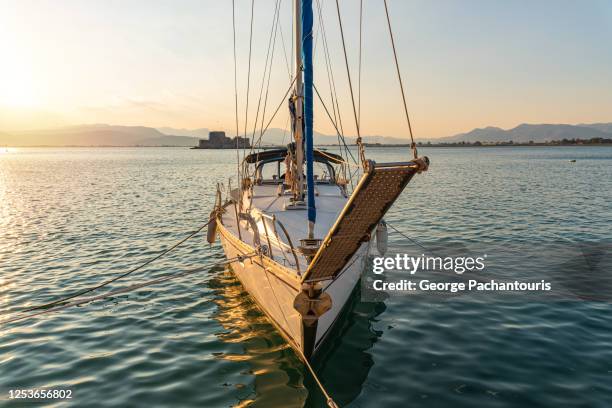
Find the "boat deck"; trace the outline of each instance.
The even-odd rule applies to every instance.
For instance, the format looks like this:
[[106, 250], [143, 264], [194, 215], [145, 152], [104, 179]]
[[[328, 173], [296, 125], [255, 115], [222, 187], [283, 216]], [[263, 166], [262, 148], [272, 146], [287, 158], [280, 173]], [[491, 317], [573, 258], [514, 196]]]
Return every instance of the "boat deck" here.
[[[244, 215], [240, 217], [240, 232], [241, 240], [251, 246], [265, 245], [271, 249], [270, 258], [278, 263], [296, 271], [299, 276], [306, 271], [308, 264], [307, 259], [296, 250], [299, 245], [299, 239], [307, 237], [307, 209], [286, 209], [290, 203], [291, 193], [278, 195], [278, 186], [272, 184], [254, 185], [252, 199], [245, 195], [243, 199], [243, 210], [251, 215], [252, 221], [248, 220]], [[344, 196], [342, 191], [338, 185], [320, 183], [316, 185], [316, 191], [317, 221], [315, 225], [315, 238], [324, 238], [337, 219], [348, 199]], [[236, 209], [231, 205], [226, 208], [226, 213], [222, 216], [223, 225], [237, 237], [239, 236], [236, 219]], [[257, 231], [252, 228], [252, 222], [256, 223]]]

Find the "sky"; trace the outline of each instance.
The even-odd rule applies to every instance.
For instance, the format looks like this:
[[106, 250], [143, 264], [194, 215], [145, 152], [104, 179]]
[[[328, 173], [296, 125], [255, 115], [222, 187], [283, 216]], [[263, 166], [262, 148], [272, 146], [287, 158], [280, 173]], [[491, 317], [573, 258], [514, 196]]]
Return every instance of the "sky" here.
[[[231, 0], [20, 0], [0, 0], [0, 131], [30, 129], [88, 123], [222, 129], [236, 134], [235, 111], [232, 6]], [[415, 136], [426, 138], [447, 136], [485, 126], [513, 127], [521, 123], [579, 123], [612, 122], [612, 2], [605, 0], [574, 1], [570, 0], [507, 1], [495, 0], [388, 0], [406, 98]], [[339, 0], [353, 87], [360, 109], [361, 134], [407, 137], [408, 133], [382, 0], [363, 0], [362, 63], [361, 88], [358, 81], [359, 44], [359, 0]], [[292, 0], [280, 0], [280, 13], [269, 86], [263, 86], [260, 113], [265, 109], [265, 123], [279, 104], [283, 104], [270, 126], [284, 128], [289, 116], [282, 97], [290, 84], [292, 53]], [[344, 134], [354, 135], [356, 131], [334, 0], [320, 1]], [[247, 130], [253, 131], [276, 0], [255, 0], [251, 71]], [[239, 133], [245, 129], [251, 0], [236, 0]], [[325, 60], [321, 23], [315, 11], [315, 83], [329, 109], [331, 96]], [[334, 135], [334, 127], [319, 102], [315, 100], [315, 130]]]

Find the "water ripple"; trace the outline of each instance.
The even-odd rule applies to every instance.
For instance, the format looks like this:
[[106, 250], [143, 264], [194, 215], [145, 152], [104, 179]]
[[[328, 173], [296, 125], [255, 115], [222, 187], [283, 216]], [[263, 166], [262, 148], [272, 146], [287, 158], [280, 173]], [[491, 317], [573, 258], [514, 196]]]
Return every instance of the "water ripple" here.
[[[73, 403], [57, 402], [51, 406], [91, 406], [322, 407], [325, 401], [297, 358], [227, 269], [212, 266], [204, 272], [32, 320], [0, 327], [0, 378], [4, 388], [74, 388]], [[612, 399], [612, 343], [608, 332], [612, 324], [610, 303], [566, 301], [528, 302], [483, 298], [459, 298], [435, 303], [394, 296], [382, 302], [363, 302], [357, 293], [315, 365], [331, 395], [343, 406], [493, 407], [607, 406]], [[0, 157], [0, 316], [5, 316], [95, 284], [132, 268], [185, 236], [206, 220], [214, 201], [213, 188], [234, 172], [233, 152], [153, 149], [18, 149]], [[422, 149], [432, 160], [431, 170], [415, 179], [386, 218], [427, 245], [444, 245], [459, 241], [467, 245], [498, 245], [510, 249], [556, 243], [598, 242], [612, 239], [612, 150], [606, 147]], [[223, 260], [220, 245], [209, 246], [200, 235], [165, 258], [104, 290], [114, 290], [134, 283]], [[376, 161], [399, 161], [409, 156], [400, 149], [367, 149]], [[514, 267], [504, 271], [510, 276], [538, 269], [525, 253]], [[405, 244], [399, 236], [390, 235], [390, 244]], [[576, 272], [571, 266], [558, 265], [570, 274]]]

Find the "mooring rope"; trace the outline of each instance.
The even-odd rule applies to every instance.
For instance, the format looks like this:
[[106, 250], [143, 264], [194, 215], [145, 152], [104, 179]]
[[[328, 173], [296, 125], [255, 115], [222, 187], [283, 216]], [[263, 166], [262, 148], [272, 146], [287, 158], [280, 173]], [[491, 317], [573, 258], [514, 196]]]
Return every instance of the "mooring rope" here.
[[[122, 294], [131, 292], [139, 289], [193, 274], [218, 266], [230, 264], [236, 261], [242, 261], [261, 254], [257, 251], [242, 255], [209, 265], [192, 269], [177, 273], [167, 275], [141, 283], [135, 284], [99, 295], [76, 300], [66, 303], [67, 301], [101, 288], [109, 284], [125, 277], [162, 257], [176, 248], [194, 236], [207, 226], [211, 221], [209, 221], [169, 248], [163, 251], [155, 257], [124, 273], [99, 284], [76, 293], [48, 303], [22, 310], [19, 315], [1, 321], [0, 325], [8, 324], [26, 320], [57, 312], [72, 307], [78, 306], [96, 301], [105, 299]], [[322, 384], [314, 370], [300, 349], [294, 349], [309, 371], [326, 399], [327, 405], [331, 408], [338, 408], [338, 406], [331, 397]]]
[[339, 407], [328, 393], [323, 385], [319, 379], [314, 369], [310, 364], [308, 360], [302, 352], [302, 351], [296, 348], [296, 353], [297, 351], [298, 356], [303, 362], [311, 374], [321, 391], [326, 399], [327, 405], [331, 408], [339, 408]]
[[13, 317], [0, 322], [0, 325], [24, 320], [47, 314], [53, 313], [70, 307], [77, 306], [99, 300], [102, 300], [117, 295], [133, 291], [145, 287], [171, 280], [177, 278], [197, 273], [209, 269], [213, 267], [231, 263], [237, 261], [241, 261], [259, 255], [256, 251], [252, 253], [235, 257], [207, 266], [167, 275], [142, 283], [131, 285], [127, 287], [108, 292], [103, 294], [74, 301], [56, 306], [52, 308], [33, 313]]
[[410, 237], [406, 234], [399, 230], [387, 221], [385, 219], [385, 223], [399, 234], [405, 238], [409, 240], [420, 247], [426, 251], [431, 252], [431, 251], [418, 241], [415, 239]]
[[126, 272], [92, 287], [83, 290], [54, 301], [22, 310], [21, 313], [42, 309], [46, 309], [67, 301], [68, 300], [75, 298], [99, 289], [125, 277], [139, 270], [164, 256], [178, 247], [188, 240], [195, 236], [207, 226], [212, 221], [210, 220], [203, 225], [178, 242], [147, 261], [134, 268], [133, 268]]
[[[177, 273], [167, 275], [141, 283], [135, 284], [99, 295], [82, 299], [59, 305], [57, 302], [55, 307], [33, 313], [17, 316], [1, 321], [0, 325], [21, 321], [57, 312], [72, 307], [78, 306], [96, 301], [106, 299], [118, 295], [178, 278], [194, 274], [217, 266], [226, 265], [236, 261], [243, 261], [261, 254], [256, 251], [254, 252], [232, 258], [210, 265], [196, 268]], [[319, 379], [316, 373], [301, 350], [294, 348], [298, 356], [303, 362], [311, 374], [326, 399], [327, 405], [331, 408], [338, 408], [338, 406], [331, 397]]]

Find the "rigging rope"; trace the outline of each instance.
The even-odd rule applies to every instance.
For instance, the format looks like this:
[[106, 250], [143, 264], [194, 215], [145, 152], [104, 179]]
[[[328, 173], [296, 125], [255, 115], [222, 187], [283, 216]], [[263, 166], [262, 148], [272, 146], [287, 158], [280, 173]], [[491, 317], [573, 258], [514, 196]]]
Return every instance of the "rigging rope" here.
[[126, 272], [103, 282], [97, 285], [48, 303], [28, 308], [21, 311], [22, 313], [41, 309], [47, 309], [58, 304], [94, 291], [121, 279], [139, 270], [164, 256], [178, 247], [196, 235], [206, 227], [212, 221], [210, 220], [203, 225], [175, 244], [160, 253], [156, 256], [134, 268], [133, 268]]
[[[290, 60], [292, 76], [295, 71], [294, 69], [294, 65], [295, 59], [293, 58], [294, 54], [295, 38], [295, 19], [291, 17], [291, 41], [290, 56], [291, 56]], [[291, 1], [291, 16], [295, 16], [295, 5], [296, 5], [294, 1]]]
[[407, 106], [403, 84], [400, 70], [399, 66], [393, 34], [387, 4], [387, 0], [384, 0], [384, 4], [386, 16], [393, 52], [396, 69], [400, 86], [402, 97], [403, 105], [408, 126], [411, 140], [411, 147], [415, 159], [418, 158], [418, 155], [415, 141], [414, 140], [413, 133], [409, 116]]
[[235, 99], [235, 108], [236, 142], [237, 171], [237, 179], [239, 186], [241, 182], [240, 169], [239, 140], [239, 130], [238, 107], [238, 101], [237, 68], [236, 43], [236, 29], [235, 6], [235, 0], [232, 0], [232, 16], [233, 38], [233, 48], [234, 70], [234, 77]]
[[[344, 157], [340, 138], [343, 134], [342, 124], [339, 107], [336, 110], [337, 102], [337, 95], [335, 89], [335, 83], [333, 74], [333, 70], [331, 66], [331, 61], [323, 17], [322, 6], [319, 0], [317, 0], [317, 11], [324, 51], [324, 57], [331, 100], [332, 111], [334, 119], [332, 121], [337, 132], [338, 142], [340, 155]], [[349, 152], [347, 148], [346, 156], [348, 161]], [[329, 115], [331, 121], [331, 115]], [[339, 126], [339, 132], [338, 129], [338, 124]]]
[[286, 101], [286, 99], [292, 89], [294, 82], [295, 84], [296, 78], [292, 78], [294, 79], [292, 81], [280, 102], [266, 126], [256, 142], [257, 144], [260, 143], [261, 139], [265, 134], [271, 123], [275, 117], [278, 112], [280, 108]]
[[[317, 9], [317, 14], [319, 22], [320, 29], [322, 40], [324, 52], [324, 59], [325, 63], [328, 82], [332, 104], [332, 109], [334, 117], [333, 122], [337, 122], [337, 117], [334, 102], [334, 95], [332, 89], [330, 73], [330, 65], [328, 60], [329, 58], [324, 25], [322, 15], [322, 9], [319, 0], [316, 1]], [[340, 140], [338, 135], [339, 152], [342, 157], [343, 154], [343, 150], [340, 144]]]
[[282, 25], [280, 19], [279, 20], [279, 24], [281, 39], [282, 46], [283, 48], [283, 54], [288, 72], [289, 80], [290, 81], [292, 80], [292, 76], [293, 74], [291, 70], [289, 62], [289, 58], [287, 55], [287, 51], [284, 38]]
[[[334, 157], [324, 151], [319, 149], [320, 150], [317, 150], [318, 153], [334, 162], [338, 162], [338, 161], [337, 157]], [[358, 167], [360, 165], [353, 164], [343, 159], [341, 163], [348, 166], [354, 166]]]
[[[343, 139], [344, 139], [344, 133], [341, 113], [339, 105], [339, 100], [336, 89], [335, 79], [331, 61], [325, 25], [323, 17], [323, 6], [319, 0], [316, 0], [320, 28], [322, 34], [326, 69], [327, 73], [330, 93], [332, 110], [334, 119], [332, 121], [329, 112], [328, 115], [336, 128], [340, 155], [342, 156], [346, 155], [346, 159], [348, 162], [349, 156], [357, 164], [358, 162], [355, 158]], [[353, 173], [350, 168], [343, 169], [345, 179], [350, 181], [351, 188], [354, 188], [353, 180], [355, 175], [358, 174], [359, 168], [358, 166]], [[346, 154], [343, 154], [343, 150], [345, 150]], [[319, 99], [323, 99], [322, 98], [319, 94]], [[348, 178], [346, 173], [348, 169]]]
[[[336, 131], [342, 142], [346, 148], [347, 152], [350, 154], [353, 159], [354, 162], [357, 163], [354, 157], [350, 151], [346, 143], [344, 136], [340, 134], [340, 133], [336, 125], [336, 124], [331, 117], [330, 113], [317, 88], [316, 85], [312, 85], [324, 109]], [[346, 162], [347, 164], [351, 164], [347, 161]]]
[[339, 126], [340, 134], [343, 135], [343, 125], [339, 105], [333, 70], [331, 63], [331, 60], [324, 22], [322, 15], [322, 6], [319, 0], [317, 0], [318, 11], [322, 34], [324, 46], [326, 67], [327, 67], [329, 77], [328, 81], [330, 81], [330, 92], [332, 99], [332, 107], [334, 111], [334, 118], [336, 118], [336, 111], [337, 113], [337, 119], [335, 119]]
[[[278, 28], [280, 24], [280, 7], [279, 7], [276, 16], [273, 41], [271, 50], [270, 61], [270, 66], [268, 71], [268, 75], [266, 87], [266, 91], [265, 95], [262, 116], [261, 121], [260, 140], [263, 132], [263, 123], [264, 125], [266, 111], [270, 86], [270, 82], [273, 64]], [[277, 6], [280, 6], [280, 1], [279, 1]]]
[[251, 140], [251, 146], [250, 153], [254, 152], [255, 143], [254, 143], [257, 126], [259, 119], [259, 115], [261, 106], [261, 102], [263, 91], [266, 81], [266, 77], [268, 66], [269, 58], [273, 35], [277, 20], [277, 15], [278, 13], [280, 0], [277, 0], [275, 9], [273, 15], [272, 25], [269, 38], [264, 69], [260, 91], [259, 95], [258, 102]]
[[[245, 111], [244, 136], [246, 140], [247, 137], [248, 115], [249, 102], [250, 86], [251, 67], [252, 51], [253, 27], [254, 17], [254, 4], [255, 0], [252, 0], [251, 3], [250, 32], [249, 39], [249, 53], [248, 60], [247, 81]], [[243, 159], [246, 155], [246, 143], [243, 142]]]
[[337, 13], [341, 36], [344, 55], [345, 63], [349, 85], [352, 104], [357, 133], [357, 139], [356, 141], [359, 148], [360, 157], [362, 164], [362, 166], [366, 167], [365, 150], [362, 141], [360, 132], [359, 121], [357, 115], [356, 107], [349, 66], [344, 36], [339, 4], [339, 0], [336, 0], [336, 5]]
[[289, 114], [285, 123], [283, 130], [283, 137], [281, 143], [281, 145], [285, 146], [285, 141], [289, 124], [290, 118], [290, 114]]
[[363, 14], [363, 0], [360, 0], [359, 24], [359, 56], [358, 61], [359, 59], [358, 68], [358, 121], [360, 125], [361, 113], [361, 84], [362, 62], [362, 34], [363, 18], [362, 20]]

